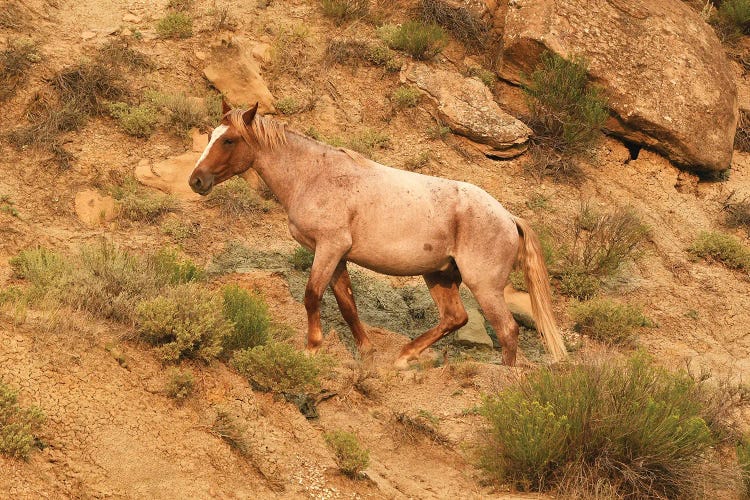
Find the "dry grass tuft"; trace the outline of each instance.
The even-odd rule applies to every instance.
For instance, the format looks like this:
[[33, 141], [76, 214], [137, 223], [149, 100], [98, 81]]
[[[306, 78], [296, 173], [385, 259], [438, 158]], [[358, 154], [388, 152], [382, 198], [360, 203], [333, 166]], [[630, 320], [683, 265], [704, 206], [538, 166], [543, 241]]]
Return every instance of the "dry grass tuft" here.
[[387, 25], [381, 26], [378, 30], [380, 36], [391, 48], [404, 51], [411, 55], [414, 59], [421, 60], [430, 60], [440, 53], [447, 44], [447, 38], [443, 30], [439, 25], [432, 23], [425, 23], [421, 21], [413, 20], [400, 25]]
[[162, 215], [178, 210], [178, 201], [172, 196], [168, 195], [143, 187], [133, 178], [127, 178], [121, 185], [114, 188], [112, 194], [118, 203], [120, 216], [128, 220], [135, 222], [153, 223], [159, 220]]
[[651, 324], [639, 308], [626, 304], [621, 304], [609, 299], [594, 299], [584, 302], [574, 304], [571, 309], [571, 313], [574, 323], [574, 330], [611, 346], [624, 346], [631, 347], [635, 345], [637, 338], [637, 328]]
[[206, 204], [210, 206], [219, 208], [224, 215], [235, 217], [245, 215], [264, 212], [268, 212], [273, 205], [273, 203], [262, 199], [257, 192], [250, 187], [245, 180], [239, 177], [234, 177], [215, 187], [206, 199]]
[[35, 42], [29, 39], [16, 39], [8, 42], [7, 46], [0, 54], [0, 102], [6, 101], [15, 95], [17, 91], [28, 79], [29, 70], [33, 64], [39, 61], [41, 57]]
[[730, 196], [724, 203], [723, 207], [725, 215], [725, 225], [731, 229], [744, 228], [750, 237], [750, 197], [744, 199], [740, 201], [732, 201]]
[[451, 3], [441, 0], [420, 0], [420, 8], [422, 17], [425, 22], [440, 25], [451, 33], [455, 38], [474, 50], [484, 50], [489, 40], [490, 27], [469, 9], [460, 4]]
[[370, 4], [369, 0], [322, 0], [322, 7], [324, 15], [333, 19], [335, 23], [339, 25], [350, 20], [366, 17], [369, 13]]

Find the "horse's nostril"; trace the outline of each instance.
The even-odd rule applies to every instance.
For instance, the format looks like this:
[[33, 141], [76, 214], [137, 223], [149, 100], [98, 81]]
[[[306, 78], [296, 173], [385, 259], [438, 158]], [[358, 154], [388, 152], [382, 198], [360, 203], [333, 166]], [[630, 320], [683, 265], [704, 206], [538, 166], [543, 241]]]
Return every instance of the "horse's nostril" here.
[[194, 179], [193, 177], [191, 184], [193, 188], [200, 189], [202, 185], [202, 182], [200, 178], [199, 177], [195, 177]]

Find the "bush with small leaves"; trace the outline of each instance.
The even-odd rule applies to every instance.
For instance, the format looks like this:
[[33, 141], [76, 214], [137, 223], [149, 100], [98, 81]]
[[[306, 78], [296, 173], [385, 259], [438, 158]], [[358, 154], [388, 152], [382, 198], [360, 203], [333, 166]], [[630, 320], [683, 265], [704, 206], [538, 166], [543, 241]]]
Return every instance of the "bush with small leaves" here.
[[280, 393], [293, 394], [298, 394], [316, 390], [320, 388], [320, 377], [326, 375], [331, 369], [333, 361], [330, 357], [320, 354], [309, 356], [286, 343], [270, 342], [270, 343], [252, 348], [238, 351], [233, 356], [232, 363], [240, 373], [247, 377], [252, 386], [257, 390]]
[[151, 223], [156, 221], [163, 215], [167, 213], [176, 211], [178, 206], [178, 202], [173, 196], [160, 193], [143, 187], [133, 178], [129, 178], [124, 181], [122, 185], [115, 187], [112, 191], [113, 196], [117, 202], [120, 216], [131, 221]]
[[150, 137], [153, 133], [158, 123], [159, 119], [157, 112], [151, 106], [144, 104], [133, 106], [120, 102], [109, 104], [110, 114], [116, 119], [120, 127], [128, 134], [135, 137], [146, 138]]
[[410, 108], [418, 105], [422, 95], [418, 88], [404, 85], [395, 90], [391, 95], [391, 99], [397, 109]]
[[207, 121], [208, 109], [208, 103], [204, 100], [191, 97], [183, 92], [173, 93], [166, 93], [150, 90], [145, 92], [145, 97], [156, 107], [162, 110], [167, 114], [169, 123], [173, 129], [183, 134], [190, 129], [204, 125]]
[[224, 316], [234, 324], [234, 328], [224, 339], [224, 352], [230, 353], [236, 350], [256, 347], [268, 343], [270, 336], [270, 318], [267, 305], [261, 296], [257, 293], [251, 293], [236, 285], [229, 285], [223, 288]]
[[291, 97], [286, 97], [278, 100], [274, 105], [277, 110], [281, 113], [285, 115], [290, 115], [299, 112], [300, 106], [298, 102], [295, 98]]
[[59, 254], [44, 247], [38, 247], [22, 251], [8, 261], [14, 276], [27, 281], [31, 284], [31, 288], [27, 293], [31, 301], [39, 299], [46, 295], [49, 290], [62, 288], [72, 274], [72, 269], [69, 263]]
[[414, 59], [423, 60], [428, 60], [433, 58], [440, 53], [447, 43], [447, 38], [442, 28], [436, 24], [428, 24], [421, 21], [412, 20], [397, 26], [389, 25], [385, 25], [378, 29], [381, 37], [391, 48], [404, 51], [411, 55]]
[[362, 18], [368, 15], [369, 11], [369, 0], [322, 0], [322, 6], [324, 15], [333, 19], [337, 25], [352, 19]]
[[215, 187], [206, 199], [206, 203], [210, 206], [219, 208], [224, 215], [231, 216], [237, 216], [254, 213], [267, 212], [271, 209], [272, 203], [262, 199], [256, 191], [252, 189], [244, 179], [240, 177], [234, 177]]
[[349, 147], [354, 150], [366, 156], [372, 156], [375, 150], [387, 148], [390, 144], [390, 138], [386, 133], [370, 129], [366, 129], [349, 140]]
[[181, 370], [175, 367], [171, 367], [167, 372], [167, 381], [165, 387], [165, 392], [167, 396], [180, 402], [183, 401], [192, 395], [194, 389], [195, 383], [194, 377], [191, 371], [187, 370]]
[[158, 21], [156, 28], [157, 33], [161, 38], [182, 39], [191, 37], [193, 33], [192, 19], [186, 14], [182, 12], [170, 12]]
[[21, 407], [18, 402], [18, 392], [0, 380], [0, 453], [15, 458], [28, 459], [33, 449], [39, 446], [39, 441], [36, 436], [45, 420], [44, 414], [38, 407], [32, 406], [25, 408]]
[[609, 299], [595, 299], [573, 305], [571, 309], [571, 315], [574, 321], [574, 330], [596, 340], [612, 345], [633, 346], [636, 340], [636, 332], [638, 328], [650, 324], [641, 311], [641, 310], [631, 305], [619, 303]]
[[184, 358], [196, 358], [208, 362], [222, 354], [224, 338], [232, 333], [233, 323], [224, 317], [222, 299], [220, 295], [192, 284], [186, 284], [166, 291], [164, 295], [140, 303], [136, 309], [136, 325], [139, 336], [158, 348], [159, 357], [165, 362], [177, 362]]
[[304, 247], [300, 246], [295, 249], [295, 250], [290, 257], [289, 261], [293, 268], [299, 271], [305, 271], [310, 269], [312, 265], [314, 258], [314, 253]]
[[480, 412], [489, 424], [489, 438], [481, 445], [480, 465], [491, 479], [527, 491], [555, 491], [560, 497], [569, 497], [572, 493], [589, 498], [597, 497], [596, 491], [608, 490], [613, 498], [665, 498], [700, 497], [706, 481], [713, 478], [709, 465], [714, 438], [705, 420], [705, 410], [700, 397], [700, 387], [684, 372], [673, 373], [658, 367], [644, 355], [637, 355], [626, 362], [611, 361], [598, 365], [584, 365], [544, 368], [531, 374], [519, 383], [485, 399]]
[[181, 284], [190, 282], [201, 281], [205, 276], [205, 270], [189, 259], [182, 259], [173, 249], [162, 249], [149, 257], [149, 263], [156, 275], [163, 278], [170, 284]]
[[704, 231], [699, 234], [697, 239], [689, 249], [690, 252], [698, 257], [712, 259], [720, 262], [729, 268], [744, 271], [750, 270], [750, 248], [742, 243], [736, 238], [730, 235], [715, 231], [708, 232]]
[[327, 444], [334, 454], [338, 466], [341, 472], [353, 478], [357, 478], [361, 476], [362, 471], [369, 466], [369, 451], [363, 448], [354, 434], [344, 431], [337, 431], [325, 432], [324, 437]]
[[484, 83], [489, 89], [493, 89], [497, 81], [497, 77], [495, 73], [482, 67], [477, 66], [473, 66], [467, 69], [468, 76], [475, 77]]

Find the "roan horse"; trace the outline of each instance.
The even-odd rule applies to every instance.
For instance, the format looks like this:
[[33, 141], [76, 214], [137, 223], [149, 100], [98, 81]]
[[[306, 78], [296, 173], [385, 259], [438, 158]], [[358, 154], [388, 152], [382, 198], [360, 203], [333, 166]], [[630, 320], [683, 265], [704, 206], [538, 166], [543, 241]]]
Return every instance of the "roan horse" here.
[[372, 345], [359, 318], [346, 265], [350, 261], [383, 274], [406, 276], [422, 275], [439, 310], [439, 324], [405, 345], [394, 365], [402, 369], [435, 341], [465, 325], [468, 318], [458, 291], [462, 280], [472, 292], [496, 332], [506, 365], [515, 365], [519, 329], [504, 301], [503, 290], [516, 259], [520, 258], [531, 297], [534, 318], [554, 362], [568, 355], [553, 318], [547, 270], [542, 259], [539, 240], [527, 222], [510, 214], [497, 200], [475, 185], [394, 169], [377, 163], [347, 149], [333, 147], [286, 129], [282, 122], [257, 114], [257, 104], [249, 110], [232, 109], [224, 103], [222, 122], [211, 132], [210, 139], [188, 182], [195, 192], [206, 196], [216, 184], [254, 169], [288, 213], [290, 233], [297, 242], [315, 252], [304, 300], [308, 318], [307, 351], [315, 353], [323, 341], [320, 317], [320, 302], [326, 287], [330, 285], [342, 314], [352, 332], [361, 355], [372, 351]]

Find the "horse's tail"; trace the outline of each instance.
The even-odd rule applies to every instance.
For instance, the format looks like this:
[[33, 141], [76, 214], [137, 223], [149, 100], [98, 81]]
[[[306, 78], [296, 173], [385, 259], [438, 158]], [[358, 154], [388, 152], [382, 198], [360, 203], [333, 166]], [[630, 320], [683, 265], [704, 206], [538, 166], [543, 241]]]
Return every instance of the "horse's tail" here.
[[525, 282], [530, 295], [533, 315], [537, 328], [540, 332], [545, 343], [547, 350], [555, 362], [565, 359], [568, 355], [565, 345], [556, 325], [553, 314], [548, 272], [544, 263], [540, 240], [527, 221], [513, 216], [521, 240], [519, 248], [519, 256], [525, 276]]

